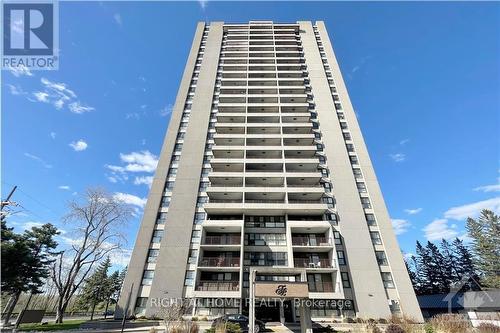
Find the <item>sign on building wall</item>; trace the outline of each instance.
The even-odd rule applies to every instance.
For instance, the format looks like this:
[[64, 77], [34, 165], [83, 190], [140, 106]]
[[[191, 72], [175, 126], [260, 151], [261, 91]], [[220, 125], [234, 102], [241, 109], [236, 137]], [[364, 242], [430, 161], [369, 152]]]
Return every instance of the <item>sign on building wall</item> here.
[[306, 282], [288, 282], [268, 283], [262, 282], [255, 284], [255, 293], [256, 297], [284, 298], [307, 298], [309, 295], [308, 290], [308, 286]]

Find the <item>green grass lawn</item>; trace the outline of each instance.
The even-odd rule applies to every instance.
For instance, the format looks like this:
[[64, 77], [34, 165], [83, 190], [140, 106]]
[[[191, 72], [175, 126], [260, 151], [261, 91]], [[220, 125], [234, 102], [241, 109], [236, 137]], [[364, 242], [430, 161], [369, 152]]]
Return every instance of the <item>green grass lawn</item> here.
[[44, 325], [40, 324], [21, 324], [19, 328], [20, 331], [49, 331], [66, 330], [75, 329], [79, 328], [81, 324], [85, 322], [85, 320], [66, 320], [61, 324], [57, 324], [53, 322], [49, 322], [49, 323]]

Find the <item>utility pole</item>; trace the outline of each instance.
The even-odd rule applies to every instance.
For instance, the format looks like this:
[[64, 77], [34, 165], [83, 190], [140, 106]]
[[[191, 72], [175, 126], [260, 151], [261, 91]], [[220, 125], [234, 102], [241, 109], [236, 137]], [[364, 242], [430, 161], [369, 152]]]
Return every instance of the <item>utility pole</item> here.
[[0, 213], [1, 217], [0, 218], [2, 222], [5, 219], [6, 215], [7, 214], [3, 212], [4, 207], [11, 205], [13, 206], [17, 206], [17, 203], [16, 203], [12, 201], [11, 203], [10, 199], [17, 188], [17, 186], [14, 186], [12, 190], [10, 192], [6, 199], [1, 201]]

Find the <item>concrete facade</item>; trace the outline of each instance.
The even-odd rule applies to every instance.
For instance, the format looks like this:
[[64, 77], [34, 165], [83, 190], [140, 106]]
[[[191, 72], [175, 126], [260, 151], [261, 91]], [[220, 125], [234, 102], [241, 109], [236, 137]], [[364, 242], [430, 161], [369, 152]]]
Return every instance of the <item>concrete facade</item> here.
[[[240, 301], [248, 297], [249, 272], [252, 267], [266, 267], [255, 277], [257, 282], [290, 284], [307, 281], [309, 299], [347, 301], [355, 306], [349, 309], [332, 306], [319, 306], [310, 308], [312, 319], [339, 317], [383, 318], [402, 313], [421, 322], [422, 318], [375, 174], [330, 41], [324, 23], [303, 21], [292, 24], [279, 24], [268, 21], [252, 21], [247, 24], [199, 23], [195, 35], [147, 203], [115, 317], [122, 317], [131, 289], [128, 315], [160, 316], [162, 299], [187, 298], [198, 300], [192, 311], [192, 315], [215, 316], [224, 313], [246, 313], [249, 307]], [[269, 315], [268, 320], [296, 321], [304, 311], [298, 308], [286, 309], [281, 304], [278, 308], [256, 309], [257, 317]], [[223, 298], [231, 301], [220, 306], [213, 301]]]

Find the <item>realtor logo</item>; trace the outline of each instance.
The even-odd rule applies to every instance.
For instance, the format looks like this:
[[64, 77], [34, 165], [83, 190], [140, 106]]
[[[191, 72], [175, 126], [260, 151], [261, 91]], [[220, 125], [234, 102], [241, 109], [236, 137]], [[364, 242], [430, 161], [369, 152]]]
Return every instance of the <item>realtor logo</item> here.
[[57, 3], [44, 1], [30, 2], [17, 2], [4, 2], [2, 6], [2, 34], [3, 38], [2, 45], [2, 68], [7, 69], [15, 69], [21, 67], [32, 69], [57, 69], [57, 58], [58, 43], [57, 36], [58, 29], [57, 20]]

